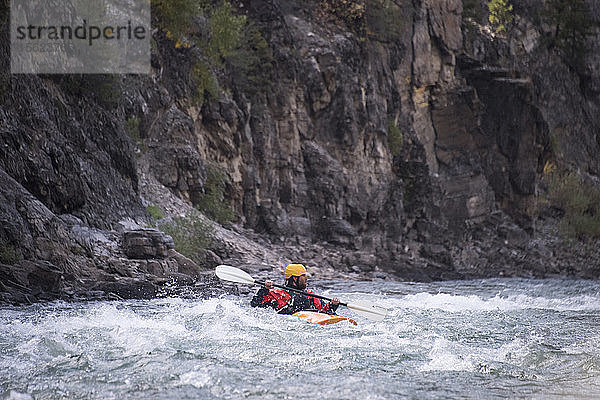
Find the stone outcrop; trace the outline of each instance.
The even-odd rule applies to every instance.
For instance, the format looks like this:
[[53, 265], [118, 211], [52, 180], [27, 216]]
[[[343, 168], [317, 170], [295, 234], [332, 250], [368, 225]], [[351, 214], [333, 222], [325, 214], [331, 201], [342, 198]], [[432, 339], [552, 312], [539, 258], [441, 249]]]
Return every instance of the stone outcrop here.
[[141, 230], [129, 231], [124, 232], [122, 245], [124, 252], [129, 259], [163, 259], [169, 257], [169, 250], [173, 250], [175, 246], [172, 238], [157, 230], [151, 229], [145, 229]]
[[[173, 282], [188, 286], [206, 281], [204, 270], [191, 260], [174, 251], [172, 238], [157, 230], [147, 229], [127, 230], [123, 225], [118, 232], [89, 227], [80, 219], [72, 215], [57, 216], [4, 171], [0, 170], [0, 186], [2, 190], [0, 201], [0, 236], [10, 239], [9, 246], [4, 238], [0, 264], [0, 301], [22, 303], [60, 298], [67, 299], [85, 299], [111, 296], [124, 297], [153, 297], [162, 292], [168, 291], [168, 285]], [[15, 253], [7, 258], [7, 249], [16, 249]]]

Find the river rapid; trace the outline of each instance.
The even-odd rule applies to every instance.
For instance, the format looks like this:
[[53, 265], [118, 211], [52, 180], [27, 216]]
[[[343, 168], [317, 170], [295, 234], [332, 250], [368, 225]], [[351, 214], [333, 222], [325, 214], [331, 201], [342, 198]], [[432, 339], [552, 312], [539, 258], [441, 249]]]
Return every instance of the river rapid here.
[[295, 317], [278, 315], [269, 310], [250, 308], [250, 295], [228, 295], [217, 298], [164, 298], [152, 300], [73, 303], [57, 302], [19, 307], [0, 307], [0, 399], [211, 399], [463, 399], [585, 399], [600, 398], [600, 289], [598, 282], [570, 280], [534, 280], [504, 279], [433, 283], [363, 282], [318, 282], [311, 285], [316, 292], [349, 301], [369, 300], [390, 309], [386, 320], [375, 323], [341, 307], [339, 312], [357, 320], [358, 326], [345, 322], [327, 326], [315, 325]]

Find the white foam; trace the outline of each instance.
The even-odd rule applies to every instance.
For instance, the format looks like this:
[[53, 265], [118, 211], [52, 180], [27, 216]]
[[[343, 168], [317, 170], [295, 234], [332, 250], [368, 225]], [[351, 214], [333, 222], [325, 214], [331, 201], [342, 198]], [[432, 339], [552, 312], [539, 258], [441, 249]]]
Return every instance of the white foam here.
[[586, 296], [577, 296], [570, 298], [563, 298], [559, 299], [540, 297], [532, 297], [524, 294], [504, 296], [498, 293], [495, 297], [489, 298], [485, 298], [475, 295], [466, 296], [443, 293], [433, 294], [424, 292], [412, 295], [407, 295], [403, 299], [397, 300], [395, 305], [403, 308], [416, 309], [436, 309], [451, 312], [474, 311], [509, 311], [527, 309], [540, 309], [560, 311], [589, 311], [600, 310], [600, 299], [596, 297]]
[[521, 339], [517, 339], [507, 342], [496, 348], [492, 347], [471, 346], [451, 341], [442, 337], [436, 337], [428, 353], [429, 361], [420, 368], [421, 371], [476, 371], [485, 372], [490, 370], [490, 365], [499, 363], [522, 364], [526, 357], [530, 354], [529, 347], [530, 340], [525, 341]]
[[[0, 370], [8, 372], [7, 382], [18, 382], [5, 390], [50, 392], [42, 386], [56, 375], [67, 373], [74, 379], [65, 386], [81, 397], [79, 383], [91, 377], [118, 397], [128, 396], [120, 386], [124, 381], [127, 387], [148, 385], [169, 392], [175, 385], [178, 393], [211, 393], [216, 397], [262, 396], [272, 398], [307, 397], [307, 385], [300, 386], [298, 392], [287, 384], [305, 376], [325, 377], [326, 381], [313, 384], [313, 392], [321, 398], [368, 398], [369, 391], [388, 399], [399, 393], [373, 390], [379, 388], [379, 378], [396, 383], [398, 375], [410, 378], [412, 373], [438, 371], [440, 376], [456, 376], [463, 381], [472, 375], [463, 373], [486, 374], [503, 384], [522, 373], [526, 380], [555, 378], [555, 370], [565, 366], [572, 367], [567, 377], [597, 376], [599, 369], [595, 311], [599, 309], [600, 295], [584, 295], [575, 288], [567, 287], [575, 296], [562, 296], [550, 290], [520, 291], [512, 287], [481, 291], [448, 288], [448, 293], [435, 293], [441, 288], [423, 286], [409, 294], [379, 295], [355, 292], [337, 295], [345, 301], [374, 301], [390, 310], [385, 320], [375, 323], [357, 315], [358, 327], [345, 323], [327, 326], [311, 324], [291, 316], [278, 315], [269, 309], [250, 308], [249, 296], [216, 298], [201, 300], [166, 299], [143, 301], [86, 303], [37, 309], [26, 308], [0, 315], [0, 336], [6, 356], [0, 358]], [[557, 315], [537, 310], [568, 310], [583, 311]], [[351, 309], [340, 308], [340, 314], [354, 317]], [[356, 385], [345, 380], [349, 374], [357, 377]], [[414, 397], [427, 397], [427, 393], [417, 391]], [[267, 391], [274, 387], [283, 388], [277, 393]], [[575, 327], [562, 323], [571, 318]], [[418, 385], [420, 381], [408, 381], [409, 385]], [[359, 382], [367, 389], [355, 389]], [[494, 316], [496, 310], [508, 311]], [[482, 391], [490, 397], [495, 393]]]
[[421, 367], [419, 371], [469, 371], [474, 369], [474, 365], [471, 356], [471, 350], [459, 344], [451, 342], [443, 338], [438, 338], [434, 343], [428, 355], [430, 359], [429, 362]]
[[18, 391], [11, 390], [8, 395], [5, 399], [6, 400], [33, 400], [33, 396], [29, 395], [31, 394], [16, 392]]
[[203, 388], [208, 386], [212, 381], [211, 375], [210, 371], [206, 368], [201, 368], [182, 374], [180, 377], [180, 384], [185, 385], [191, 385], [197, 388]]

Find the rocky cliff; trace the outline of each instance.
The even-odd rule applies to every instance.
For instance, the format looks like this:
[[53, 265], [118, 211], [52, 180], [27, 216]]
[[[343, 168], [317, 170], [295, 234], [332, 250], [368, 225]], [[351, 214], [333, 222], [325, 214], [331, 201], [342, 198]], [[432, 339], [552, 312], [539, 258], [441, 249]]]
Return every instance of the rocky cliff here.
[[[595, 30], [586, 39], [586, 51], [576, 65], [546, 41], [555, 27], [539, 16], [547, 1], [529, 0], [515, 6], [514, 19], [506, 32], [495, 32], [487, 21], [487, 2], [470, 2], [466, 11], [461, 0], [432, 0], [355, 2], [311, 0], [295, 1], [232, 1], [236, 12], [247, 16], [268, 45], [269, 56], [260, 70], [262, 87], [251, 91], [241, 84], [234, 66], [218, 76], [218, 94], [201, 102], [195, 94], [197, 83], [190, 78], [199, 49], [175, 46], [159, 29], [154, 35], [152, 76], [11, 76], [3, 72], [0, 111], [0, 239], [3, 254], [0, 264], [0, 288], [6, 301], [116, 294], [122, 297], [153, 296], [172, 284], [196, 285], [218, 262], [231, 262], [259, 272], [282, 267], [289, 259], [308, 263], [319, 275], [422, 280], [504, 276], [577, 276], [597, 279], [600, 267], [594, 239], [568, 243], [558, 232], [560, 210], [540, 205], [547, 190], [543, 169], [550, 164], [577, 171], [594, 183], [599, 173], [600, 80], [598, 15], [592, 15]], [[218, 171], [226, 204], [236, 213], [233, 222], [210, 227], [211, 247], [196, 263], [176, 252], [169, 236], [142, 227], [155, 224], [146, 206], [159, 206], [167, 220], [203, 204]], [[9, 48], [2, 44], [2, 71], [8, 71]], [[195, 19], [196, 32], [203, 32], [204, 19]]]

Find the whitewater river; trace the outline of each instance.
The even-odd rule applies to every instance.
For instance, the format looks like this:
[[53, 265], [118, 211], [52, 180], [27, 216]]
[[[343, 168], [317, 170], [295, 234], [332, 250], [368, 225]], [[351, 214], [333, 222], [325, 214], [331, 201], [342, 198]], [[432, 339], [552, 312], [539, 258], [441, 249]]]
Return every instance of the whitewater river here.
[[328, 326], [313, 325], [297, 318], [249, 307], [250, 295], [205, 299], [164, 298], [155, 300], [76, 303], [57, 302], [34, 306], [0, 308], [0, 398], [9, 399], [354, 399], [531, 399], [600, 399], [600, 287], [598, 282], [565, 280], [536, 281], [511, 279], [421, 284], [378, 282], [321, 282], [313, 286], [319, 294], [336, 295], [346, 301], [371, 300], [390, 309], [387, 319], [375, 323], [341, 308], [341, 313], [357, 319], [357, 327], [345, 322]]

